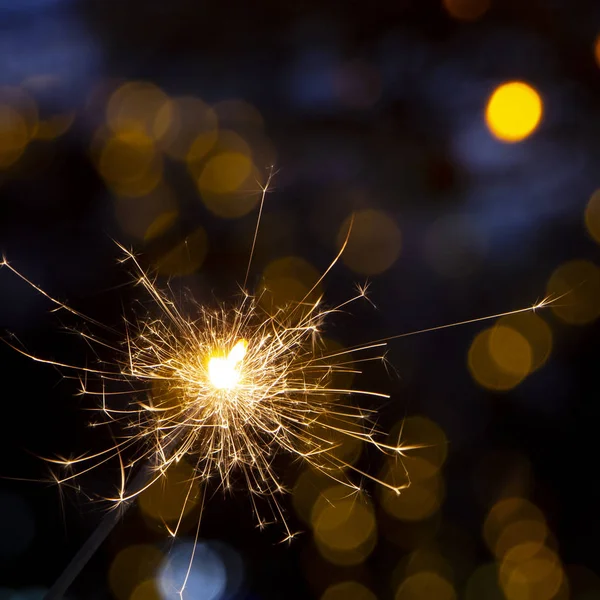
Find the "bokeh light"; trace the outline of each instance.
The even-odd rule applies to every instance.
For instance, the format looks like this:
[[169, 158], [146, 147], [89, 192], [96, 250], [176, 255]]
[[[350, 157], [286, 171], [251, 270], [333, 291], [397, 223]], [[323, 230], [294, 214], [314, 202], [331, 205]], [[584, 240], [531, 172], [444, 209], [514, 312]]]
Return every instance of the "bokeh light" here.
[[161, 522], [169, 522], [178, 521], [180, 517], [185, 517], [199, 502], [200, 492], [198, 483], [196, 482], [190, 486], [190, 482], [193, 478], [194, 471], [187, 461], [183, 459], [170, 466], [163, 477], [141, 493], [138, 499], [139, 507], [144, 513], [152, 518]]
[[596, 242], [600, 244], [600, 189], [597, 189], [591, 196], [586, 207], [585, 214], [585, 225], [589, 234]]
[[[552, 347], [552, 331], [549, 326], [545, 321], [538, 313], [528, 312], [504, 316], [497, 321], [498, 327], [508, 328], [518, 333], [527, 341], [531, 357], [531, 371], [537, 370], [543, 366], [549, 358]], [[521, 352], [526, 354], [526, 350], [521, 342]], [[493, 342], [491, 338], [490, 343], [498, 343], [498, 339]], [[502, 361], [495, 360], [502, 366]], [[510, 361], [518, 362], [511, 358]]]
[[410, 480], [410, 485], [399, 493], [382, 486], [379, 492], [382, 506], [388, 514], [398, 519], [408, 521], [418, 521], [431, 517], [440, 507], [444, 497], [444, 485], [443, 480], [435, 465], [423, 458], [417, 457], [412, 457], [405, 460], [404, 465], [393, 462], [384, 469], [382, 476], [383, 481], [395, 485], [407, 484]]
[[101, 148], [98, 161], [98, 170], [106, 182], [116, 194], [126, 196], [137, 197], [149, 194], [157, 185], [162, 177], [162, 160], [156, 148], [152, 139], [140, 131], [134, 129], [120, 131], [106, 140]]
[[496, 325], [480, 332], [474, 339], [470, 347], [467, 360], [470, 373], [477, 383], [485, 388], [498, 391], [507, 391], [518, 385], [532, 371], [532, 349], [527, 339], [517, 330], [505, 325]]
[[198, 270], [204, 261], [208, 251], [208, 238], [204, 228], [200, 227], [191, 233], [169, 250], [163, 253], [156, 259], [155, 264], [158, 274], [166, 276], [179, 276], [188, 275]]
[[109, 585], [112, 593], [117, 600], [129, 600], [135, 589], [145, 581], [154, 577], [163, 558], [163, 554], [156, 547], [147, 544], [143, 545], [139, 544], [127, 547], [119, 551], [112, 561], [108, 575]]
[[437, 600], [456, 600], [456, 594], [452, 584], [438, 574], [433, 572], [424, 571], [410, 576], [404, 580], [397, 590], [395, 596], [395, 600], [430, 600], [435, 598]]
[[346, 218], [339, 231], [337, 239], [338, 247], [341, 247], [348, 233], [349, 227], [352, 222], [352, 231], [342, 259], [347, 266], [355, 272], [362, 275], [372, 275], [379, 274], [390, 268], [399, 256], [401, 247], [401, 235], [398, 226], [390, 216], [379, 210], [367, 209], [358, 211]]
[[195, 545], [191, 542], [181, 542], [174, 547], [161, 564], [158, 577], [159, 589], [163, 600], [182, 600], [179, 591], [188, 571], [192, 554], [194, 552], [194, 561], [189, 572], [186, 589], [186, 594], [195, 600], [222, 600], [227, 589], [227, 570], [219, 554], [206, 543], [200, 542]]
[[149, 579], [151, 580], [146, 580], [137, 585], [131, 595], [129, 600], [162, 600], [161, 596], [160, 596], [156, 581], [153, 579]]
[[[303, 258], [294, 256], [286, 256], [274, 260], [267, 265], [262, 274], [260, 303], [268, 310], [277, 307], [281, 308], [303, 300], [320, 277], [318, 270]], [[319, 285], [306, 300], [315, 301], [322, 291]]]
[[568, 324], [580, 325], [587, 324], [597, 319], [600, 314], [600, 269], [592, 262], [585, 260], [573, 260], [560, 265], [551, 276], [547, 285], [547, 294], [561, 298], [550, 307], [555, 315]]
[[355, 581], [346, 581], [329, 586], [321, 597], [321, 600], [377, 600], [376, 595], [366, 587], [360, 583]]
[[122, 132], [135, 132], [146, 138], [157, 140], [163, 138], [171, 123], [172, 105], [166, 94], [151, 82], [126, 82], [112, 94], [107, 105], [107, 122], [113, 133], [118, 134]]
[[[492, 553], [504, 555], [511, 548], [510, 543], [519, 544], [532, 535], [533, 539], [546, 538], [547, 532], [545, 517], [538, 507], [525, 498], [513, 497], [502, 499], [496, 502], [489, 511], [483, 526], [483, 536]], [[500, 542], [504, 534], [504, 541]]]
[[501, 85], [495, 89], [488, 101], [485, 112], [486, 123], [491, 132], [495, 137], [504, 142], [518, 142], [532, 134], [539, 124], [542, 118], [543, 106], [541, 97], [535, 89], [526, 83], [518, 81], [513, 81]]
[[471, 21], [477, 20], [485, 14], [490, 7], [490, 0], [442, 0], [445, 8], [452, 17], [460, 20]]
[[128, 235], [140, 241], [150, 241], [161, 236], [171, 228], [179, 215], [179, 208], [174, 193], [164, 185], [159, 185], [148, 194], [137, 197], [115, 196], [115, 216], [122, 231]]
[[314, 538], [318, 548], [323, 557], [332, 563], [345, 566], [357, 564], [364, 561], [374, 548], [377, 535], [375, 515], [371, 502], [364, 495], [357, 493], [349, 495], [347, 486], [337, 485], [325, 489], [317, 499], [313, 507], [311, 516]]
[[498, 568], [496, 563], [489, 563], [478, 567], [469, 577], [465, 589], [464, 600], [506, 600], [498, 581]]

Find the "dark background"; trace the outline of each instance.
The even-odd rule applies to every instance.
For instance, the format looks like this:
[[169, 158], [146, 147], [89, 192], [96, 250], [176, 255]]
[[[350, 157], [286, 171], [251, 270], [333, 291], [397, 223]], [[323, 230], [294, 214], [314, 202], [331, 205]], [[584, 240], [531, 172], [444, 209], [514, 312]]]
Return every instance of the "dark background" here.
[[[475, 21], [456, 19], [438, 1], [356, 2], [264, 2], [0, 0], [0, 83], [19, 87], [35, 76], [52, 75], [51, 84], [34, 93], [41, 114], [75, 114], [69, 130], [53, 140], [31, 140], [20, 159], [0, 173], [0, 247], [19, 270], [45, 290], [78, 310], [119, 329], [123, 308], [138, 298], [112, 238], [138, 251], [143, 265], [151, 265], [154, 251], [169, 247], [200, 225], [206, 230], [210, 249], [198, 273], [173, 282], [199, 290], [199, 302], [230, 298], [244, 274], [257, 211], [238, 219], [220, 219], [205, 208], [183, 170], [171, 167], [168, 176], [181, 208], [173, 231], [152, 246], [124, 232], [115, 212], [116, 200], [96, 169], [89, 145], [105, 114], [97, 89], [113, 90], [126, 80], [149, 80], [171, 95], [195, 95], [210, 104], [235, 97], [254, 105], [276, 152], [277, 173], [267, 203], [250, 284], [255, 285], [268, 262], [283, 255], [298, 255], [323, 271], [337, 251], [335, 240], [343, 219], [354, 209], [380, 208], [394, 219], [403, 235], [400, 256], [386, 272], [370, 278], [376, 310], [362, 306], [332, 325], [332, 334], [349, 344], [527, 306], [544, 296], [549, 277], [562, 262], [574, 259], [598, 260], [598, 247], [584, 229], [583, 210], [598, 185], [600, 69], [594, 58], [594, 41], [600, 30], [600, 4], [591, 0], [497, 0]], [[525, 469], [529, 498], [544, 511], [564, 566], [583, 565], [584, 585], [573, 575], [570, 598], [600, 598], [598, 540], [600, 535], [597, 438], [598, 416], [597, 324], [568, 325], [547, 310], [542, 315], [553, 329], [553, 347], [548, 363], [512, 390], [501, 394], [478, 387], [468, 372], [466, 358], [471, 340], [485, 325], [470, 325], [393, 341], [388, 356], [399, 377], [368, 369], [359, 385], [390, 391], [393, 400], [383, 408], [380, 424], [385, 431], [405, 415], [423, 414], [441, 426], [450, 442], [438, 544], [450, 563], [462, 547], [444, 525], [468, 538], [472, 568], [493, 560], [481, 537], [481, 524], [497, 493], [514, 472]], [[92, 443], [102, 446], [102, 433], [92, 441], [75, 382], [0, 345], [0, 476], [0, 556], [0, 599], [40, 598], [102, 516], [102, 507], [86, 502], [84, 495], [43, 483], [48, 469], [36, 456], [80, 453]], [[202, 539], [225, 541], [241, 555], [246, 571], [240, 598], [319, 598], [329, 583], [356, 577], [382, 599], [393, 597], [392, 572], [411, 550], [382, 539], [364, 565], [346, 571], [318, 557], [308, 532], [284, 546], [276, 527], [259, 533], [242, 487], [232, 499], [215, 498], [205, 511]], [[62, 328], [77, 322], [63, 314], [52, 314], [49, 302], [5, 269], [0, 271], [0, 328], [16, 335], [33, 354], [79, 365], [91, 359], [88, 349]], [[544, 118], [537, 132], [519, 144], [503, 144], [490, 136], [482, 116], [488, 96], [497, 85], [514, 78], [528, 81], [544, 100]], [[162, 543], [159, 536], [146, 532], [134, 508], [74, 584], [70, 598], [110, 598], [106, 574], [117, 549], [125, 543]], [[448, 242], [441, 254], [466, 253], [469, 270], [453, 275], [432, 267], [425, 244], [433, 224], [446, 217], [468, 218], [475, 233], [472, 239]], [[362, 277], [340, 263], [325, 284], [327, 302], [343, 301]], [[113, 473], [100, 469], [84, 481], [94, 491], [106, 488]], [[469, 574], [456, 567], [453, 587], [462, 598]], [[365, 458], [365, 468], [378, 471], [377, 457]], [[291, 522], [301, 528], [288, 502]]]

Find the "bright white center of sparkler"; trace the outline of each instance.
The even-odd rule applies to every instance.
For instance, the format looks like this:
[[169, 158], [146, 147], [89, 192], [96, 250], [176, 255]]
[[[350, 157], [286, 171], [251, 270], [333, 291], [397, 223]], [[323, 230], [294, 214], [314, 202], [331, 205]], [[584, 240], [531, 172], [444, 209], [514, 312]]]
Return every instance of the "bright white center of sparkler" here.
[[226, 357], [222, 357], [214, 356], [209, 359], [208, 366], [208, 376], [211, 383], [215, 388], [223, 390], [231, 390], [237, 385], [241, 377], [241, 363], [246, 353], [248, 342], [244, 339], [240, 339], [235, 345]]

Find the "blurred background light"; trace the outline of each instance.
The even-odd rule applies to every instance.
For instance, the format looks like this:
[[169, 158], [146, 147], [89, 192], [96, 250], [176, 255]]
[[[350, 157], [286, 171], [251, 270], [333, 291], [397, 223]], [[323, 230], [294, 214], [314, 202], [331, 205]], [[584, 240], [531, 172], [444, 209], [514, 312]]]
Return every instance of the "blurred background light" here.
[[552, 274], [547, 284], [547, 295], [560, 298], [551, 308], [555, 315], [563, 321], [570, 324], [581, 325], [594, 321], [600, 314], [600, 269], [593, 263], [587, 260], [573, 260], [561, 264]]
[[539, 94], [534, 88], [524, 82], [514, 81], [503, 84], [494, 90], [488, 101], [485, 112], [486, 122], [493, 135], [504, 142], [518, 142], [529, 136], [537, 127], [542, 119], [543, 105]]
[[399, 256], [401, 247], [401, 235], [398, 226], [390, 216], [379, 210], [368, 209], [357, 211], [348, 217], [343, 223], [338, 234], [337, 240], [338, 248], [342, 245], [348, 233], [351, 222], [352, 224], [351, 235], [341, 260], [355, 272], [362, 275], [372, 275], [379, 274], [390, 268]]
[[455, 600], [457, 597], [452, 584], [436, 573], [425, 571], [410, 576], [404, 580], [397, 590], [395, 596], [395, 600], [429, 600], [434, 598], [437, 600]]
[[589, 234], [596, 242], [600, 244], [600, 189], [597, 189], [591, 196], [586, 207], [585, 214], [585, 225]]
[[376, 523], [373, 506], [366, 496], [357, 492], [353, 494], [346, 486], [336, 485], [323, 490], [316, 500], [311, 513], [311, 520], [315, 541], [319, 550], [325, 559], [334, 564], [348, 566], [358, 564], [364, 561], [374, 548], [377, 537]]
[[169, 467], [164, 476], [159, 479], [140, 494], [138, 501], [140, 509], [151, 518], [162, 522], [173, 523], [184, 517], [198, 505], [200, 494], [199, 484], [194, 481], [194, 470], [186, 460], [182, 459]]
[[118, 600], [129, 600], [137, 587], [144, 582], [154, 577], [163, 558], [162, 552], [152, 545], [146, 544], [136, 544], [124, 548], [118, 552], [112, 561], [108, 575], [109, 587], [114, 597]]
[[[183, 581], [187, 578], [186, 592], [183, 596], [194, 600], [222, 600], [227, 589], [227, 570], [219, 554], [206, 543], [200, 542], [194, 546], [194, 542], [178, 542], [164, 559], [160, 567], [158, 576], [159, 588], [162, 600], [182, 600], [179, 592]], [[188, 573], [189, 564], [194, 552], [194, 560]]]
[[329, 586], [321, 597], [321, 600], [377, 600], [376, 596], [366, 587], [360, 583], [355, 581], [346, 581]]
[[487, 11], [490, 7], [490, 0], [443, 0], [443, 4], [445, 8], [452, 17], [460, 20], [471, 21], [481, 18]]

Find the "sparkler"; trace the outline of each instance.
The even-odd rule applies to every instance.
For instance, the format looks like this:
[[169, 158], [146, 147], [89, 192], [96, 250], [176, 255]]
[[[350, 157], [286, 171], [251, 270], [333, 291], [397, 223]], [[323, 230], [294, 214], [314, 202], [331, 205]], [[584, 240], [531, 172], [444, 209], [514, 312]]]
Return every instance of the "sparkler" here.
[[[327, 320], [335, 313], [368, 296], [366, 286], [359, 286], [355, 295], [336, 307], [327, 307], [316, 290], [345, 250], [352, 228], [334, 260], [299, 302], [267, 311], [261, 294], [250, 294], [246, 288], [269, 178], [262, 191], [258, 218], [241, 296], [235, 304], [214, 309], [195, 303], [193, 319], [185, 315], [176, 304], [169, 289], [161, 289], [132, 252], [121, 246], [125, 261], [133, 265], [134, 280], [149, 295], [157, 314], [147, 313], [133, 320], [125, 319], [126, 338], [121, 346], [110, 348], [115, 362], [96, 368], [71, 365], [40, 358], [9, 342], [16, 350], [34, 360], [75, 372], [80, 382], [82, 394], [93, 396], [98, 400], [96, 425], [120, 426], [122, 434], [111, 447], [100, 452], [72, 458], [50, 459], [62, 470], [55, 480], [62, 485], [71, 483], [79, 476], [112, 460], [120, 464], [120, 483], [116, 495], [105, 499], [116, 509], [126, 509], [137, 496], [164, 477], [170, 466], [185, 458], [192, 461], [194, 471], [178, 521], [167, 531], [176, 538], [197, 483], [205, 493], [209, 480], [216, 480], [216, 487], [230, 491], [241, 480], [258, 516], [257, 497], [265, 498], [274, 518], [284, 524], [286, 541], [295, 535], [286, 522], [278, 496], [287, 491], [273, 465], [274, 457], [282, 453], [305, 462], [349, 489], [349, 494], [361, 491], [361, 480], [368, 479], [399, 493], [411, 483], [406, 470], [406, 481], [396, 487], [347, 462], [335, 452], [342, 438], [354, 438], [387, 455], [401, 460], [407, 452], [418, 447], [405, 445], [401, 438], [390, 444], [374, 424], [375, 411], [356, 405], [353, 398], [368, 396], [383, 399], [390, 397], [380, 392], [341, 388], [336, 383], [341, 374], [358, 373], [361, 362], [384, 361], [384, 347], [392, 339], [541, 308], [551, 301], [547, 298], [533, 307], [398, 335], [342, 350], [329, 350], [321, 336]], [[60, 597], [117, 521], [123, 510], [110, 513], [54, 586], [47, 599]], [[115, 403], [108, 388], [114, 381], [143, 388], [125, 407]], [[60, 308], [86, 320], [92, 326], [102, 326], [46, 293], [3, 259], [1, 263]], [[107, 345], [101, 338], [80, 330], [79, 335], [92, 346]], [[194, 559], [193, 553], [178, 595], [182, 598]], [[92, 389], [87, 382], [91, 374], [101, 382], [101, 389]], [[259, 516], [260, 527], [267, 522]], [[196, 541], [201, 527], [197, 522]]]

